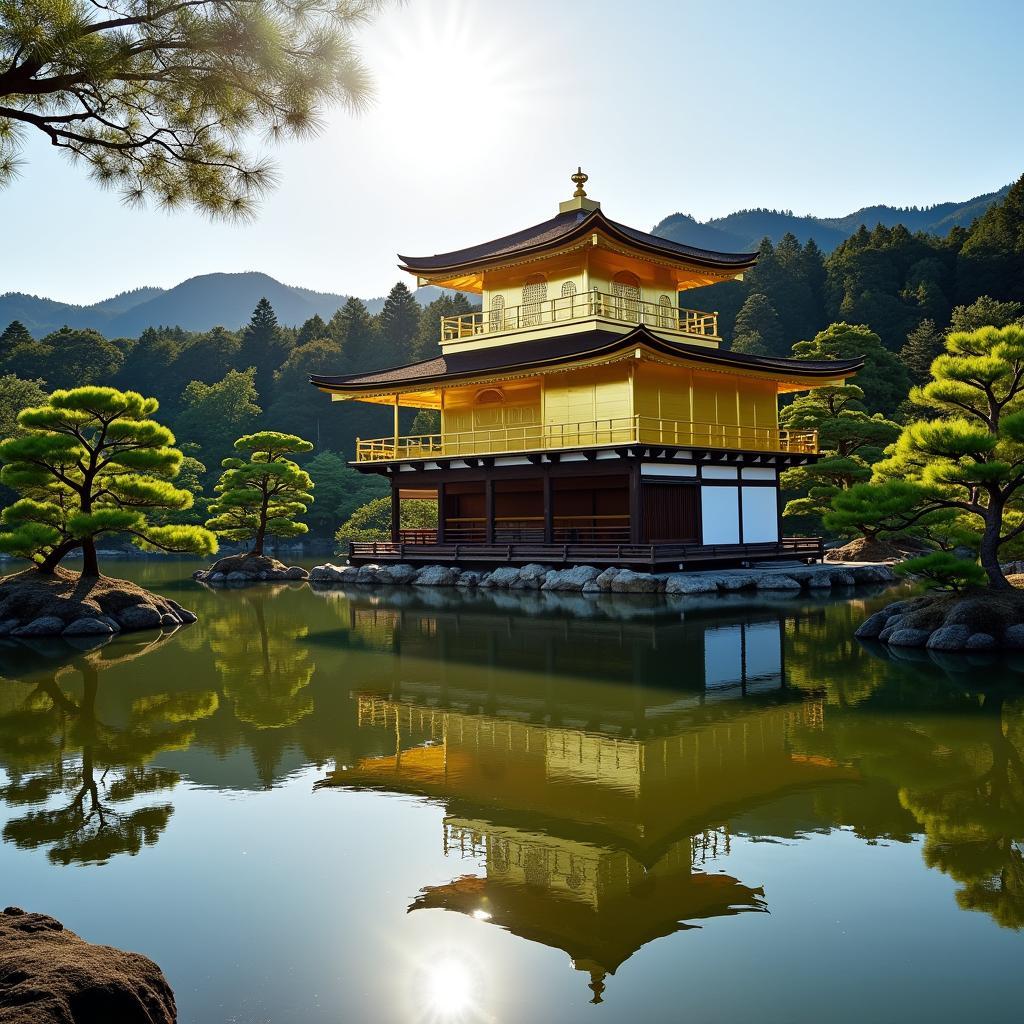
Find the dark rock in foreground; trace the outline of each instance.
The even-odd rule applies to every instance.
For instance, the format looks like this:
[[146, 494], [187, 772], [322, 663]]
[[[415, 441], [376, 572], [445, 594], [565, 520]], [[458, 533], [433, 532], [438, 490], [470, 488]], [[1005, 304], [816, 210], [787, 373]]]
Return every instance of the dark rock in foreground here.
[[145, 956], [85, 941], [52, 917], [9, 907], [0, 914], [0, 1018], [7, 1024], [148, 1024], [172, 1024], [178, 1019], [173, 993], [159, 967]]
[[196, 621], [196, 615], [174, 601], [152, 593], [132, 582], [101, 576], [92, 580], [59, 568], [52, 574], [45, 574], [36, 569], [29, 569], [3, 578], [0, 582], [0, 637], [31, 638], [61, 636], [69, 638], [102, 640], [119, 633], [147, 629], [173, 629]]
[[273, 557], [251, 554], [229, 555], [218, 560], [207, 570], [199, 570], [192, 576], [197, 581], [213, 585], [242, 585], [263, 582], [300, 581], [309, 578], [309, 573], [300, 566], [288, 566]]
[[976, 588], [964, 593], [934, 593], [895, 602], [868, 617], [854, 633], [861, 640], [873, 640], [895, 647], [925, 648], [938, 652], [978, 651], [1024, 648], [1024, 592], [1017, 590], [1001, 591]]

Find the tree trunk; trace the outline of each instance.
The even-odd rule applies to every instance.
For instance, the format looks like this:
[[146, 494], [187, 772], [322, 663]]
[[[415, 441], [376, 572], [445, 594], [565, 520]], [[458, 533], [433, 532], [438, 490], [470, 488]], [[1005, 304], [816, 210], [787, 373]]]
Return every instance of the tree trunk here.
[[980, 548], [980, 556], [981, 564], [988, 578], [989, 586], [995, 589], [1009, 590], [1013, 588], [1004, 575], [999, 562], [999, 540], [1002, 523], [1002, 505], [990, 504], [985, 519], [985, 525]]
[[100, 574], [94, 539], [88, 538], [82, 542], [83, 556], [83, 561], [82, 576], [88, 578], [98, 578]]
[[38, 566], [40, 572], [48, 574], [52, 574], [63, 559], [72, 551], [81, 545], [81, 542], [74, 540], [67, 540], [56, 547], [44, 559]]
[[252, 553], [254, 555], [262, 556], [264, 554], [265, 536], [265, 526], [262, 522], [257, 531], [254, 541]]

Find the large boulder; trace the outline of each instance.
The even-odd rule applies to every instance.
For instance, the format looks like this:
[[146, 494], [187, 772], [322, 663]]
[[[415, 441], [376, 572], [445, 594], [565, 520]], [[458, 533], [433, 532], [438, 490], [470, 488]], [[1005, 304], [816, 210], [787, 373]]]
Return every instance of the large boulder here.
[[466, 570], [460, 573], [455, 583], [456, 587], [469, 589], [479, 587], [481, 580], [481, 574], [471, 570]]
[[553, 570], [547, 573], [541, 589], [547, 591], [582, 591], [583, 586], [592, 580], [596, 580], [600, 575], [600, 571], [592, 566], [581, 565], [561, 570]]
[[450, 586], [455, 584], [460, 574], [460, 570], [453, 567], [438, 565], [428, 565], [419, 570], [413, 580], [416, 585], [431, 586]]
[[718, 581], [716, 577], [703, 574], [676, 573], [669, 576], [666, 581], [665, 588], [665, 594], [705, 594], [718, 592]]
[[487, 589], [507, 589], [513, 586], [520, 578], [520, 570], [512, 566], [501, 566], [486, 574], [480, 581], [480, 587]]
[[772, 591], [795, 592], [801, 589], [800, 583], [795, 579], [788, 575], [780, 573], [769, 573], [759, 578], [757, 582], [757, 589], [763, 591]]
[[611, 582], [611, 591], [617, 593], [656, 593], [659, 589], [659, 581], [657, 577], [647, 573], [640, 573], [627, 569], [622, 569]]
[[610, 592], [612, 588], [612, 584], [617, 576], [622, 570], [617, 567], [610, 567], [603, 570], [592, 582], [595, 586], [597, 590], [604, 592]]
[[174, 1024], [177, 1016], [173, 992], [159, 967], [145, 956], [85, 941], [52, 917], [9, 907], [0, 914], [0, 1019], [9, 1024]]
[[333, 583], [354, 582], [359, 572], [358, 567], [346, 565], [342, 566], [327, 563], [313, 567], [309, 573], [309, 581], [320, 583]]
[[109, 623], [96, 617], [86, 616], [70, 623], [63, 631], [63, 636], [98, 636], [109, 635], [115, 631]]
[[889, 646], [902, 647], [924, 647], [932, 634], [926, 629], [901, 628], [894, 631], [888, 638]]
[[146, 603], [134, 605], [124, 609], [117, 614], [116, 619], [124, 630], [135, 630], [157, 628], [161, 626], [162, 614], [154, 605]]
[[718, 589], [724, 592], [732, 592], [750, 589], [757, 588], [759, 580], [758, 576], [751, 574], [725, 572], [717, 579]]
[[528, 563], [519, 570], [519, 576], [521, 581], [536, 581], [538, 588], [543, 581], [546, 575], [550, 570], [549, 566], [542, 565], [538, 563]]
[[889, 617], [884, 610], [875, 613], [868, 617], [854, 632], [854, 636], [859, 639], [877, 639], [886, 627]]
[[59, 617], [51, 615], [43, 615], [33, 619], [24, 625], [13, 630], [11, 635], [27, 638], [45, 636], [52, 636], [61, 634], [65, 628], [64, 620]]
[[946, 651], [956, 651], [964, 649], [971, 634], [968, 626], [957, 624], [943, 626], [933, 632], [926, 643], [926, 647], [931, 650]]

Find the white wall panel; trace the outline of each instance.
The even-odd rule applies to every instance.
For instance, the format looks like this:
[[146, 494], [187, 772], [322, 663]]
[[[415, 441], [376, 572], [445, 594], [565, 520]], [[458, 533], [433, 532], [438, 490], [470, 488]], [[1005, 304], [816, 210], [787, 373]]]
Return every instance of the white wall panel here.
[[774, 487], [742, 487], [742, 498], [743, 542], [750, 543], [773, 542], [778, 540], [778, 517], [777, 492]]
[[739, 542], [739, 496], [737, 487], [727, 486], [701, 486], [702, 540], [703, 544], [730, 544]]

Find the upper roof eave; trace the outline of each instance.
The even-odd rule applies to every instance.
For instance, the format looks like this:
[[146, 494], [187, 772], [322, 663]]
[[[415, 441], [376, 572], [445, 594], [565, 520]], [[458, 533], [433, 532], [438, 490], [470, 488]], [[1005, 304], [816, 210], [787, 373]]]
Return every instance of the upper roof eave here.
[[756, 263], [758, 253], [721, 253], [689, 246], [643, 232], [611, 220], [598, 209], [591, 211], [575, 210], [561, 213], [547, 221], [488, 242], [447, 253], [420, 257], [399, 255], [401, 268], [413, 274], [434, 276], [468, 271], [520, 260], [547, 251], [560, 248], [599, 228], [621, 243], [664, 258], [739, 273]]

